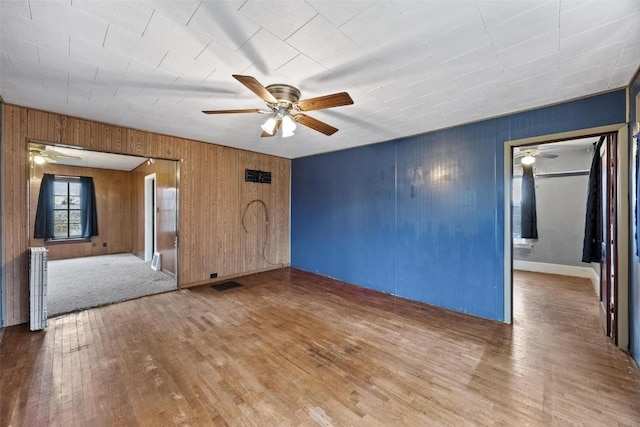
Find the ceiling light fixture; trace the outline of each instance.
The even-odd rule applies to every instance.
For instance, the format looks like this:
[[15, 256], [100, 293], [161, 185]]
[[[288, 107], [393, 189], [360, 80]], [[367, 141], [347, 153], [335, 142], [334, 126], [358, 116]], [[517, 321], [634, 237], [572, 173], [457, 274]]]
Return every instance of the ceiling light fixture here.
[[535, 164], [535, 158], [534, 156], [530, 154], [526, 154], [521, 160], [521, 164], [526, 165], [532, 165], [534, 162]]
[[282, 128], [282, 137], [286, 138], [294, 135], [294, 132], [296, 128], [296, 124], [289, 114], [286, 106], [281, 106], [275, 111], [273, 116], [268, 118], [261, 126], [262, 130], [267, 134], [271, 136], [275, 134], [281, 126]]
[[295, 123], [289, 115], [285, 115], [282, 120], [282, 137], [284, 138], [289, 137], [294, 135], [294, 132], [296, 128], [296, 124]]
[[268, 134], [273, 135], [276, 129], [277, 120], [273, 117], [269, 117], [261, 126], [262, 130]]

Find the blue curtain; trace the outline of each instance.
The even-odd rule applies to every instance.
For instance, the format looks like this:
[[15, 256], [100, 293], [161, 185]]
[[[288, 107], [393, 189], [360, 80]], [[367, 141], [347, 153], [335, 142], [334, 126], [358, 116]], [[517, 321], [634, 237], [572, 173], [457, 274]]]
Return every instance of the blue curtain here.
[[88, 238], [98, 235], [98, 224], [96, 203], [95, 190], [93, 180], [91, 177], [80, 177], [81, 191], [80, 195], [81, 197], [81, 220], [82, 238]]
[[54, 185], [55, 179], [54, 175], [48, 174], [44, 174], [41, 183], [36, 213], [34, 233], [34, 238], [39, 239], [52, 239], [54, 236]]
[[535, 186], [535, 182], [533, 174], [533, 165], [522, 165], [523, 170], [523, 174], [521, 182], [521, 238], [532, 239], [538, 239], [536, 205]]

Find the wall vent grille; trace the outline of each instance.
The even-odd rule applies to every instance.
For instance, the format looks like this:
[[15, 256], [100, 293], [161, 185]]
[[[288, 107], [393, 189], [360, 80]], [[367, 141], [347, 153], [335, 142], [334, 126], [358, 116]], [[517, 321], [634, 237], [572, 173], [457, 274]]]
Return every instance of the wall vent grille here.
[[245, 169], [245, 182], [249, 182], [262, 183], [271, 184], [271, 172], [256, 170]]

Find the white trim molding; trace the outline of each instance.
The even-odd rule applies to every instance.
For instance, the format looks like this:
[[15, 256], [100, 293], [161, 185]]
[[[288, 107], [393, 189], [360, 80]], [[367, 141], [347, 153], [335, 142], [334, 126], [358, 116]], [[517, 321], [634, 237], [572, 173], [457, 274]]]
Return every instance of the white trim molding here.
[[601, 268], [600, 264], [596, 263], [591, 263], [592, 266], [591, 271], [592, 269], [591, 281], [594, 288], [594, 291], [597, 297], [600, 298], [600, 268]]
[[513, 266], [514, 270], [519, 270], [552, 274], [560, 275], [583, 278], [589, 278], [592, 282], [597, 275], [592, 267], [585, 267], [575, 266], [556, 264], [535, 262], [518, 260], [513, 260]]

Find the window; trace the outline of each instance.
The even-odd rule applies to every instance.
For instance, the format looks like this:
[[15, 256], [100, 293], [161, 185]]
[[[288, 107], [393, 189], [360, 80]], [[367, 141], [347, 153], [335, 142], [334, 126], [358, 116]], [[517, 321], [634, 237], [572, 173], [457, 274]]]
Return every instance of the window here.
[[48, 240], [87, 239], [98, 235], [98, 224], [95, 191], [92, 177], [78, 177], [80, 178], [56, 176], [52, 174], [43, 174], [38, 199], [34, 228], [34, 239]]
[[81, 188], [80, 181], [72, 178], [56, 178], [54, 184], [54, 239], [69, 239], [82, 237], [81, 212]]
[[514, 239], [519, 239], [521, 236], [521, 183], [522, 177], [514, 177], [512, 181], [512, 234]]

